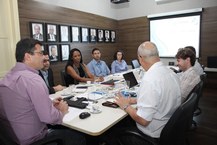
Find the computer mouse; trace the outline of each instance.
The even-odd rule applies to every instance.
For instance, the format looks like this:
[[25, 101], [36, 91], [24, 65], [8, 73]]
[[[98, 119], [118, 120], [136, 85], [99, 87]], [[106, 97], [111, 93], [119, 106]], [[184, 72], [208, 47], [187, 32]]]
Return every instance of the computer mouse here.
[[79, 117], [80, 119], [84, 119], [90, 116], [91, 114], [87, 112], [84, 112], [80, 113]]

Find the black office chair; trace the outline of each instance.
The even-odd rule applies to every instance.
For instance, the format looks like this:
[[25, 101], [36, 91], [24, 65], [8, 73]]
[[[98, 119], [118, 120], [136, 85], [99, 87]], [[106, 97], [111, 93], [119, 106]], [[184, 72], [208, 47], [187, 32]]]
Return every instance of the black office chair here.
[[204, 74], [200, 75], [201, 82], [199, 84], [200, 86], [200, 90], [197, 92], [198, 98], [195, 109], [194, 114], [194, 116], [197, 116], [201, 114], [202, 112], [201, 108], [199, 106], [199, 101], [203, 94], [203, 90], [206, 80], [207, 74], [206, 73], [202, 73]]
[[61, 70], [60, 75], [61, 75], [62, 85], [65, 86], [66, 86], [66, 80], [65, 82], [66, 77], [65, 70]]
[[[12, 138], [17, 140], [15, 135], [11, 130], [10, 134], [8, 130], [6, 130], [5, 125], [4, 127], [1, 123], [0, 125], [0, 145], [18, 145], [14, 140], [13, 142]], [[54, 136], [44, 139], [39, 140], [31, 144], [32, 145], [65, 145], [67, 144], [63, 142], [65, 141], [61, 138], [57, 136]]]
[[188, 126], [189, 121], [192, 120], [193, 112], [197, 97], [196, 93], [192, 93], [190, 97], [187, 100], [187, 101], [180, 105], [177, 109], [173, 114], [163, 129], [160, 136], [159, 142], [153, 141], [154, 139], [141, 133], [136, 132], [131, 130], [128, 130], [119, 134], [119, 136], [117, 137], [119, 145], [184, 145], [189, 144], [185, 135], [186, 135], [186, 129]]
[[139, 68], [140, 66], [140, 65], [137, 59], [135, 59], [131, 61], [132, 69]]
[[[194, 112], [198, 109], [197, 108], [199, 101], [200, 98], [199, 97], [200, 92], [203, 86], [203, 81], [200, 81], [192, 90], [187, 97], [186, 100], [188, 100], [188, 98], [193, 94], [191, 93], [196, 93], [197, 95], [196, 103], [195, 104], [194, 108]], [[189, 124], [187, 128], [185, 129], [188, 130], [192, 130], [197, 128], [197, 122], [193, 120], [194, 115], [195, 114], [193, 113], [192, 117], [192, 121], [191, 119], [188, 124]], [[187, 101], [182, 102], [184, 103]]]

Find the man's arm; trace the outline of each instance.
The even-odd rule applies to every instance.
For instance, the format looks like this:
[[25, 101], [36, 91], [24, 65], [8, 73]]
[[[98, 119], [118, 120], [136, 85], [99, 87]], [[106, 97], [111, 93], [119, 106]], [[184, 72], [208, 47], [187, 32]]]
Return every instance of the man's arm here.
[[148, 121], [141, 117], [137, 115], [137, 109], [133, 107], [130, 105], [132, 101], [134, 104], [136, 101], [136, 99], [128, 97], [127, 98], [123, 97], [120, 93], [118, 94], [117, 95], [117, 96], [115, 100], [117, 104], [118, 104], [120, 108], [127, 112], [131, 117], [132, 119], [143, 126], [147, 126], [150, 122], [151, 121]]

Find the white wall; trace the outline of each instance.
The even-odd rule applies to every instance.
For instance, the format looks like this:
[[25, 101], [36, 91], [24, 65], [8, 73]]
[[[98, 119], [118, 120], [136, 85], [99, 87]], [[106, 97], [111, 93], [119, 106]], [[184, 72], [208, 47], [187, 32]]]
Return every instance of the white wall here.
[[[170, 2], [171, 3], [159, 4], [159, 5], [154, 1], [156, 0], [130, 0], [129, 6], [124, 7], [116, 10], [117, 14], [118, 14], [116, 18], [118, 20], [131, 18], [145, 16], [152, 14], [156, 14], [174, 11], [186, 10], [191, 9], [198, 8], [202, 8], [214, 6], [217, 6], [217, 0], [185, 0]], [[126, 4], [127, 6], [127, 3]]]
[[34, 0], [37, 1], [49, 4], [63, 7], [81, 11], [90, 13], [98, 15], [103, 16], [110, 18], [115, 18], [116, 16], [116, 11], [115, 11], [111, 8], [111, 4], [110, 0]]
[[145, 16], [152, 14], [164, 13], [167, 12], [184, 10], [198, 8], [203, 8], [208, 7], [217, 6], [217, 0], [185, 0], [170, 2], [172, 3], [158, 4], [154, 1], [156, 0], [130, 0], [130, 2], [119, 4], [114, 4], [109, 1], [111, 0], [34, 0], [55, 5], [73, 9], [86, 12], [91, 13], [98, 15], [103, 16], [110, 18], [119, 20]]

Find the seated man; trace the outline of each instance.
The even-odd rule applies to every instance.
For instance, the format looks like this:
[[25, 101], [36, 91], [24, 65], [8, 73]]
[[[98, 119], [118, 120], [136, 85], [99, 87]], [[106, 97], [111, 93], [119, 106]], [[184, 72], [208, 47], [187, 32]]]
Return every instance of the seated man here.
[[184, 102], [191, 91], [200, 81], [200, 76], [196, 73], [194, 68], [192, 67], [194, 66], [196, 57], [194, 52], [191, 49], [187, 48], [180, 48], [176, 55], [177, 60], [177, 64], [179, 68], [182, 72], [178, 74], [180, 78], [181, 84], [181, 92], [182, 102]]
[[[196, 60], [195, 59], [195, 63], [193, 67], [195, 71], [198, 75], [202, 75], [204, 72], [201, 64]], [[196, 51], [194, 47], [192, 46], [187, 46], [184, 48], [188, 48], [193, 51], [196, 56]]]
[[49, 94], [53, 94], [58, 91], [60, 91], [64, 89], [64, 87], [60, 85], [55, 86], [54, 84], [53, 73], [52, 69], [50, 67], [50, 63], [49, 56], [47, 52], [44, 52], [44, 56], [43, 67], [40, 71], [39, 69], [39, 75], [42, 77], [46, 84], [49, 90]]
[[87, 66], [88, 66], [89, 69], [91, 73], [98, 77], [102, 77], [106, 76], [110, 74], [110, 71], [108, 67], [104, 61], [100, 60], [101, 58], [101, 54], [99, 49], [98, 48], [94, 48], [92, 51], [92, 54], [93, 60], [90, 61]]
[[67, 103], [59, 98], [54, 99], [53, 102], [49, 97], [48, 89], [43, 80], [38, 74], [38, 70], [42, 69], [44, 57], [40, 41], [33, 39], [26, 38], [19, 41], [16, 46], [16, 59], [17, 63], [6, 75], [0, 82], [0, 123], [7, 131], [11, 133], [10, 136], [11, 140], [21, 145], [28, 145], [38, 140], [43, 139], [52, 138], [52, 136], [56, 136], [60, 137], [69, 145], [85, 145], [85, 138], [79, 133], [69, 129], [64, 128], [60, 129], [48, 129], [46, 124], [62, 124], [63, 119], [64, 115], [68, 112], [68, 107]]
[[[137, 94], [137, 99], [128, 97], [128, 98], [124, 97], [119, 93], [116, 98], [116, 102], [120, 107], [122, 109], [128, 113], [131, 118], [135, 121], [137, 126], [131, 126], [127, 124], [127, 127], [123, 128], [118, 128], [115, 132], [113, 131], [110, 133], [114, 134], [119, 131], [124, 129], [128, 130], [128, 128], [134, 128], [134, 130], [138, 132], [142, 132], [147, 135], [158, 140], [160, 136], [161, 132], [163, 128], [170, 118], [174, 112], [178, 107], [181, 103], [181, 99], [180, 82], [178, 76], [163, 64], [160, 60], [157, 48], [155, 44], [151, 42], [143, 42], [138, 48], [137, 52], [139, 61], [141, 65], [146, 71], [145, 75], [143, 77], [139, 88]], [[106, 141], [110, 142], [109, 145], [114, 145], [118, 143], [113, 139], [111, 138]], [[136, 109], [130, 105], [135, 104], [133, 103], [137, 103]]]

